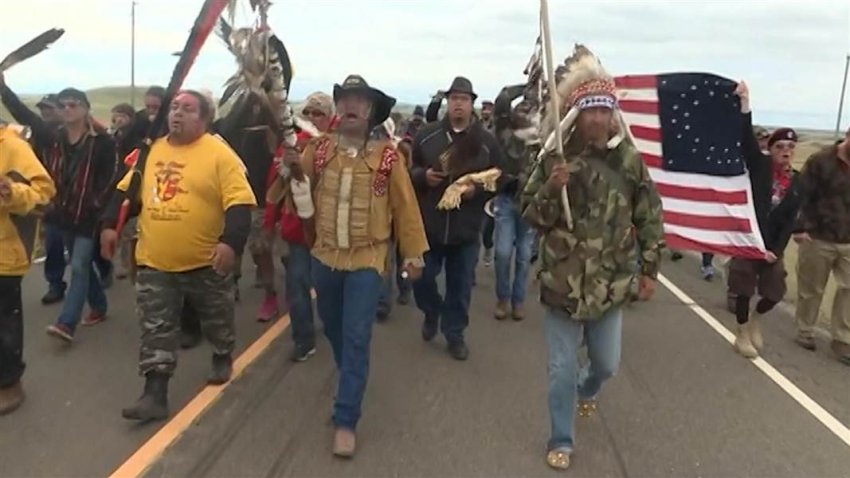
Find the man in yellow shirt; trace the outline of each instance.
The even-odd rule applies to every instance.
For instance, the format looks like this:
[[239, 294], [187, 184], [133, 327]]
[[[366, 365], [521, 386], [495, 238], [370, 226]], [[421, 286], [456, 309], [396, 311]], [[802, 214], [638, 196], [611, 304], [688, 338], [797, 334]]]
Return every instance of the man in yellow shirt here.
[[18, 408], [24, 399], [21, 381], [25, 366], [22, 360], [23, 342], [23, 322], [21, 288], [22, 278], [29, 268], [32, 250], [37, 234], [38, 219], [28, 215], [36, 206], [48, 204], [55, 193], [55, 186], [49, 175], [37, 158], [27, 142], [20, 138], [17, 132], [0, 121], [0, 416], [9, 413]]
[[[167, 384], [176, 366], [180, 321], [184, 300], [198, 313], [204, 334], [213, 345], [212, 372], [207, 380], [211, 384], [223, 384], [229, 380], [232, 370], [232, 353], [235, 341], [234, 326], [234, 283], [232, 276], [236, 256], [243, 252], [251, 222], [251, 210], [257, 205], [240, 160], [227, 143], [205, 132], [213, 110], [202, 94], [187, 90], [178, 94], [171, 103], [168, 117], [169, 134], [153, 143], [144, 169], [139, 198], [141, 208], [138, 218], [139, 235], [136, 251], [138, 270], [136, 280], [137, 304], [142, 332], [139, 369], [146, 378], [144, 393], [135, 405], [121, 411], [124, 418], [138, 420], [158, 420], [168, 417]], [[112, 257], [118, 239], [115, 227], [117, 212], [128, 191], [133, 171], [129, 171], [118, 185], [118, 192], [105, 216], [104, 227], [101, 237], [104, 255]]]

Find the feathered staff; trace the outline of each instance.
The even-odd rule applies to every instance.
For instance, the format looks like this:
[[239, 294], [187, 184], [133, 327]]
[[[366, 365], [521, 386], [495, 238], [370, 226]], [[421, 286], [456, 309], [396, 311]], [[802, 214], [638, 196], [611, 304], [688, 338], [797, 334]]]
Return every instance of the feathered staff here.
[[138, 196], [143, 176], [146, 160], [150, 151], [150, 146], [162, 130], [167, 118], [169, 104], [181, 87], [202, 47], [214, 27], [216, 22], [228, 4], [228, 0], [205, 0], [203, 5], [197, 17], [169, 82], [162, 104], [153, 122], [133, 168], [133, 172], [125, 199], [122, 204], [119, 213], [116, 228], [119, 234], [125, 223], [130, 212], [132, 202], [138, 203]]
[[64, 29], [51, 29], [44, 32], [17, 49], [5, 57], [0, 64], [0, 74], [13, 66], [44, 51], [53, 43], [59, 39], [64, 33]]
[[234, 29], [231, 25], [237, 0], [231, 0], [228, 6], [231, 24], [222, 17], [218, 25], [217, 34], [225, 43], [230, 51], [236, 58], [239, 67], [237, 72], [225, 82], [225, 89], [219, 104], [220, 108], [235, 97], [232, 110], [238, 117], [240, 108], [250, 107], [253, 103], [249, 98], [259, 101], [264, 108], [272, 113], [276, 124], [270, 125], [275, 135], [290, 147], [295, 147], [296, 141], [294, 116], [288, 101], [288, 94], [293, 74], [292, 64], [285, 46], [268, 26], [267, 19], [271, 3], [267, 0], [250, 0], [251, 9], [259, 14], [259, 24], [257, 28], [244, 28]]

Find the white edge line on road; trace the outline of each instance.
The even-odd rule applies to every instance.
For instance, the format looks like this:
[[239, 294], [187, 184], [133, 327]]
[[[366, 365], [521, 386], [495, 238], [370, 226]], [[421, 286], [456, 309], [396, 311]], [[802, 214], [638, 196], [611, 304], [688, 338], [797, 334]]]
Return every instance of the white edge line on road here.
[[[850, 429], [842, 423], [784, 376], [775, 368], [760, 357], [750, 361], [805, 409], [848, 446], [850, 446]], [[667, 289], [729, 343], [734, 344], [735, 336], [714, 317], [663, 275], [659, 274], [658, 279]]]

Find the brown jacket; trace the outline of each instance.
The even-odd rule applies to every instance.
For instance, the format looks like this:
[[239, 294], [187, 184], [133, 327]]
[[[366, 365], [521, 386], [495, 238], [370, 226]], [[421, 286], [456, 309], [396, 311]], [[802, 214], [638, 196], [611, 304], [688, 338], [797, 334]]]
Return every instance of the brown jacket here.
[[850, 244], [850, 165], [839, 158], [837, 154], [837, 148], [834, 144], [811, 156], [804, 167], [800, 176], [802, 203], [796, 229], [797, 232], [806, 232], [814, 238], [833, 243]]
[[429, 249], [418, 204], [404, 158], [390, 141], [370, 141], [365, 149], [354, 158], [336, 148], [336, 138], [326, 135], [312, 141], [305, 150], [302, 159], [302, 168], [314, 186], [313, 195], [315, 210], [316, 241], [313, 247], [313, 256], [331, 268], [345, 270], [372, 268], [384, 274], [391, 236], [396, 238], [403, 261], [423, 265], [423, 255]]

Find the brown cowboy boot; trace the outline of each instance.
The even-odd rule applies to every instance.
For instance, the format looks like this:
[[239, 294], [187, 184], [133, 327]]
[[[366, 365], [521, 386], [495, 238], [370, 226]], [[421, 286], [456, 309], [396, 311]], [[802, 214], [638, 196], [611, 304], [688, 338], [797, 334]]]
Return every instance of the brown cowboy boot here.
[[503, 320], [507, 318], [511, 314], [510, 309], [510, 305], [508, 301], [498, 301], [494, 315], [497, 320]]
[[0, 388], [0, 415], [5, 415], [10, 413], [20, 407], [25, 397], [20, 380], [9, 387]]
[[524, 308], [522, 303], [518, 303], [513, 306], [513, 312], [512, 316], [514, 321], [522, 321], [524, 318]]

